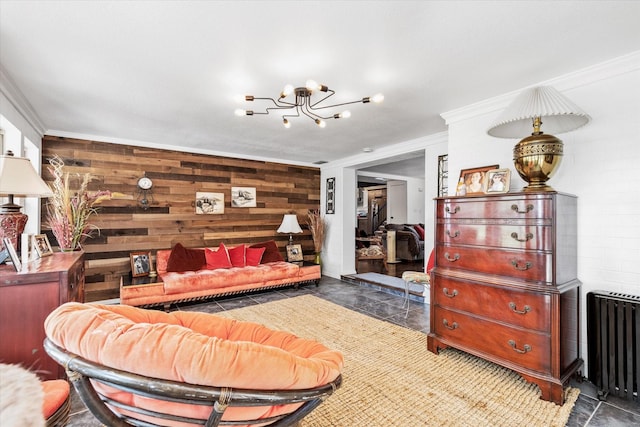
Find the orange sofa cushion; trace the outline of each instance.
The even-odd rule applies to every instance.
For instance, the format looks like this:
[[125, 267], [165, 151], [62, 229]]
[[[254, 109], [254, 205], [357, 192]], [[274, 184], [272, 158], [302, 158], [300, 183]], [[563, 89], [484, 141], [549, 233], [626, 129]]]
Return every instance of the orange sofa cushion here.
[[[45, 321], [46, 335], [57, 345], [96, 363], [145, 376], [201, 385], [265, 390], [313, 388], [327, 383], [338, 377], [343, 365], [343, 357], [340, 352], [331, 350], [316, 341], [303, 339], [283, 331], [275, 331], [256, 323], [238, 321], [205, 313], [179, 312], [168, 313], [120, 305], [66, 303], [54, 310]], [[138, 406], [150, 409], [173, 410], [181, 414], [202, 414], [203, 408], [197, 405], [171, 404], [137, 396], [119, 391], [110, 396], [122, 401], [134, 402]], [[228, 408], [223, 419], [257, 419], [288, 412], [300, 405], [287, 405], [276, 407]], [[110, 388], [102, 385], [102, 390], [108, 393]]]

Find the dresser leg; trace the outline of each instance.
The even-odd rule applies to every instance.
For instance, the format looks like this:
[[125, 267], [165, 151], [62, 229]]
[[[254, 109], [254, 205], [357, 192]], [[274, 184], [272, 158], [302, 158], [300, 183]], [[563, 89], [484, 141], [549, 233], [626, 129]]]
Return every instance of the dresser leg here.
[[519, 373], [526, 381], [536, 384], [540, 388], [541, 394], [541, 399], [543, 400], [552, 402], [558, 405], [563, 405], [564, 401], [564, 387], [562, 383], [551, 380], [546, 380]]
[[431, 352], [435, 354], [439, 354], [439, 351], [448, 348], [449, 346], [443, 343], [433, 335], [430, 332], [427, 337], [427, 349]]

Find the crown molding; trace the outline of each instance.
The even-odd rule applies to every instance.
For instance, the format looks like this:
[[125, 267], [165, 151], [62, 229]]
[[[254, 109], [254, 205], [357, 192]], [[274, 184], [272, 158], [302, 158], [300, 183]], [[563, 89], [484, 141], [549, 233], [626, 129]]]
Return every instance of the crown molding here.
[[0, 63], [0, 91], [11, 104], [23, 117], [36, 132], [40, 133], [41, 136], [44, 135], [46, 127], [36, 112], [26, 98], [15, 84], [2, 65]]
[[447, 125], [503, 109], [523, 90], [533, 87], [544, 85], [552, 86], [561, 92], [573, 89], [640, 69], [640, 51], [635, 51], [626, 55], [581, 69], [555, 78], [537, 83], [526, 87], [453, 110], [441, 114]]

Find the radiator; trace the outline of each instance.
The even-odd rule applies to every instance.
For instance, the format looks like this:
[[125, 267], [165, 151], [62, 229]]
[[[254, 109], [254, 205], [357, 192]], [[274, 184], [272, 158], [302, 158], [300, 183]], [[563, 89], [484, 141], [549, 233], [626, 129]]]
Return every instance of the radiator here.
[[640, 330], [640, 296], [604, 291], [595, 291], [587, 293], [587, 301], [588, 370], [588, 379], [598, 387], [598, 396], [601, 400], [605, 400], [609, 394], [615, 395], [626, 399], [638, 401], [638, 385], [640, 381], [640, 341], [638, 337]]

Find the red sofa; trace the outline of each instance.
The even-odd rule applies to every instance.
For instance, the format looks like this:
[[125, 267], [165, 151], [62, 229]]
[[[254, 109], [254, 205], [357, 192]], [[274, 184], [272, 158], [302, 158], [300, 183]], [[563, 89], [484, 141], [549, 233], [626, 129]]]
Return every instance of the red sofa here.
[[[242, 245], [227, 249], [221, 244], [219, 248], [207, 248], [187, 249], [178, 244], [172, 249], [158, 250], [156, 256], [158, 279], [156, 283], [133, 285], [120, 285], [120, 304], [149, 307], [163, 304], [167, 310], [171, 303], [191, 301], [264, 289], [274, 288], [313, 282], [318, 283], [321, 277], [320, 265], [302, 265], [285, 262], [279, 252], [275, 243], [271, 241], [248, 246]], [[258, 263], [256, 263], [258, 250], [254, 252], [252, 265], [247, 265], [252, 249], [265, 248]], [[224, 261], [224, 253], [220, 250], [226, 250], [234, 262], [229, 264]], [[244, 262], [240, 261], [239, 253], [244, 253]]]

